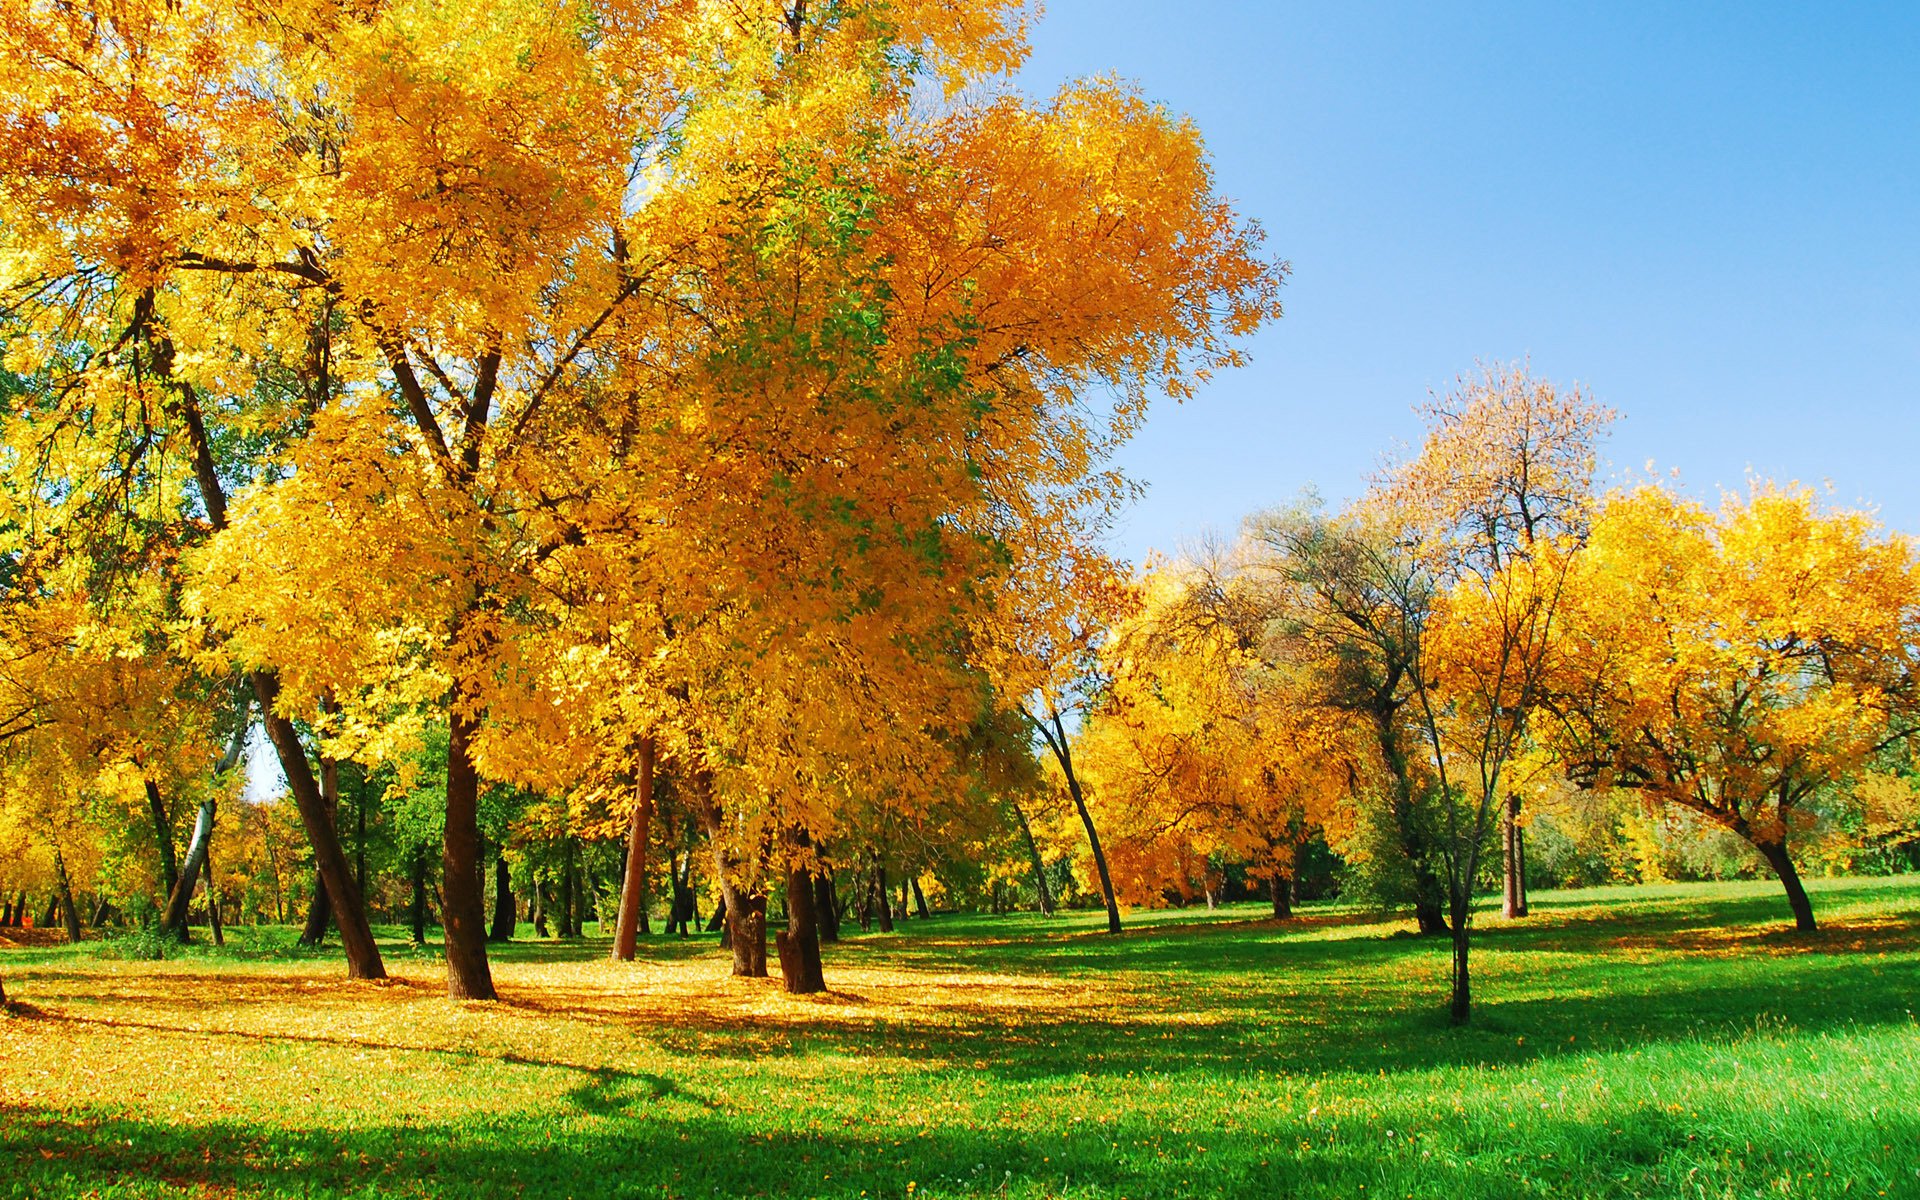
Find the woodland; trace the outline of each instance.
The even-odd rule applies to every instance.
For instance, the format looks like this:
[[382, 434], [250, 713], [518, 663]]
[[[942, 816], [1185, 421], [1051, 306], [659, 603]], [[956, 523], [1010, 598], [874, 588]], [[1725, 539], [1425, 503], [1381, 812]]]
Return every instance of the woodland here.
[[[1287, 265], [1216, 187], [1199, 130], [1122, 82], [1094, 78], [1032, 101], [1002, 83], [1025, 55], [1026, 4], [940, 0], [23, 0], [0, 11], [0, 1195], [1122, 1195], [1919, 1195], [1920, 984], [1920, 556], [1912, 539], [1813, 487], [1761, 480], [1708, 504], [1673, 478], [1602, 479], [1610, 407], [1521, 363], [1480, 363], [1416, 405], [1425, 434], [1337, 505], [1288, 483], [1233, 536], [1128, 565], [1106, 547], [1136, 484], [1113, 466], [1154, 405], [1189, 401], [1281, 313]], [[249, 755], [285, 784], [250, 786]]]

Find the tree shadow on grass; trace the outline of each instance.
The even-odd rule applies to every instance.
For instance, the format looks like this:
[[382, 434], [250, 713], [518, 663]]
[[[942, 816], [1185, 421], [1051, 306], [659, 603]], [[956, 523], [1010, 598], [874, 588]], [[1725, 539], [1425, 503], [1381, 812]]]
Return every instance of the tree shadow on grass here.
[[854, 1129], [785, 1129], [750, 1114], [687, 1108], [647, 1094], [589, 1100], [586, 1118], [560, 1126], [556, 1114], [512, 1114], [457, 1124], [378, 1123], [349, 1131], [268, 1129], [229, 1122], [177, 1124], [91, 1112], [53, 1114], [20, 1105], [0, 1112], [0, 1158], [19, 1165], [0, 1181], [0, 1194], [41, 1197], [93, 1194], [240, 1194], [263, 1197], [406, 1196], [513, 1196], [539, 1200], [593, 1196], [902, 1196], [918, 1192], [942, 1195], [1421, 1196], [1544, 1196], [1747, 1195], [1775, 1189], [1784, 1164], [1845, 1163], [1846, 1177], [1794, 1187], [1794, 1195], [1839, 1195], [1850, 1182], [1874, 1191], [1911, 1183], [1920, 1119], [1911, 1114], [1715, 1133], [1724, 1113], [1697, 1120], [1642, 1105], [1577, 1118], [1540, 1116], [1518, 1135], [1484, 1128], [1409, 1128], [1404, 1113], [1347, 1117], [1337, 1132], [1288, 1112], [1237, 1136], [1190, 1137], [1139, 1115], [1021, 1130], [989, 1126], [904, 1127], [881, 1119]]

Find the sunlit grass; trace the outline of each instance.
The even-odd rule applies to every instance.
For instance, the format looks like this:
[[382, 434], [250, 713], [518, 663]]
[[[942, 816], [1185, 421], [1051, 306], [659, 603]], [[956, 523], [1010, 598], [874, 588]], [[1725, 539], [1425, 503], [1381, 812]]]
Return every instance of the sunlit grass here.
[[1784, 903], [1766, 883], [1546, 894], [1523, 923], [1480, 916], [1476, 1024], [1462, 1031], [1444, 1025], [1445, 949], [1361, 912], [1312, 906], [1290, 924], [1261, 920], [1258, 908], [1138, 913], [1119, 939], [1097, 932], [1100, 915], [934, 918], [828, 949], [829, 996], [791, 999], [771, 983], [730, 980], [713, 940], [651, 939], [639, 964], [605, 963], [605, 942], [519, 942], [496, 953], [500, 1005], [447, 1002], [436, 957], [389, 941], [390, 984], [347, 983], [333, 954], [292, 950], [284, 930], [160, 963], [104, 960], [92, 947], [0, 951], [15, 1014], [0, 1021], [0, 1196], [822, 1195], [1203, 1196], [1920, 1196], [1920, 879], [1825, 881], [1814, 894], [1826, 929], [1811, 938], [1789, 934]]

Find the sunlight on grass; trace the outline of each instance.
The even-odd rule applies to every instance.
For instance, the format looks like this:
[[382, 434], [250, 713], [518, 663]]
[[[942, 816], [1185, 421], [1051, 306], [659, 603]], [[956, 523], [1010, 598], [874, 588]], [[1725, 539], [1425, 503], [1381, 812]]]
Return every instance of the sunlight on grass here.
[[1149, 913], [1120, 939], [1093, 933], [1087, 917], [942, 917], [894, 936], [854, 937], [829, 952], [829, 995], [796, 999], [766, 981], [731, 980], [713, 942], [650, 941], [639, 964], [606, 963], [603, 942], [513, 944], [498, 953], [499, 1005], [450, 1003], [432, 956], [397, 954], [391, 983], [348, 983], [329, 957], [291, 953], [268, 938], [159, 963], [107, 961], [92, 947], [10, 949], [0, 958], [17, 1010], [0, 1024], [0, 1095], [5, 1105], [0, 1196], [848, 1195], [1202, 1195], [1589, 1196], [1920, 1195], [1919, 880], [1829, 881], [1817, 892], [1827, 929], [1811, 939], [1784, 935], [1781, 907], [1763, 887], [1723, 885], [1547, 894], [1526, 922], [1482, 918], [1479, 1020], [1450, 1031], [1441, 1016], [1444, 951], [1365, 914], [1317, 907], [1290, 923], [1260, 919], [1256, 909]]

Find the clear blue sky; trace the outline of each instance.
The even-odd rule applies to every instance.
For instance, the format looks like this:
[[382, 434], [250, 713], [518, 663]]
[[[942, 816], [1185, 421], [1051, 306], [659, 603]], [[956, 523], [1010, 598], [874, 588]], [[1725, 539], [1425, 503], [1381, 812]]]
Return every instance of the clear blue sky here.
[[1293, 263], [1284, 319], [1252, 344], [1256, 362], [1183, 406], [1161, 405], [1122, 462], [1151, 488], [1117, 533], [1117, 548], [1133, 558], [1209, 528], [1231, 534], [1243, 513], [1286, 499], [1310, 482], [1332, 501], [1351, 495], [1386, 453], [1419, 435], [1410, 406], [1483, 359], [1528, 358], [1541, 376], [1585, 385], [1623, 415], [1607, 451], [1609, 472], [1678, 468], [1685, 483], [1708, 498], [1757, 474], [1834, 486], [1836, 502], [1875, 504], [1888, 524], [1919, 533], [1920, 527], [1920, 4], [1237, 3], [1226, 0], [1053, 0], [1036, 24], [1022, 89], [1044, 95], [1068, 77], [1114, 73], [1196, 122], [1206, 136], [1222, 191], [1267, 228], [1271, 250]]

